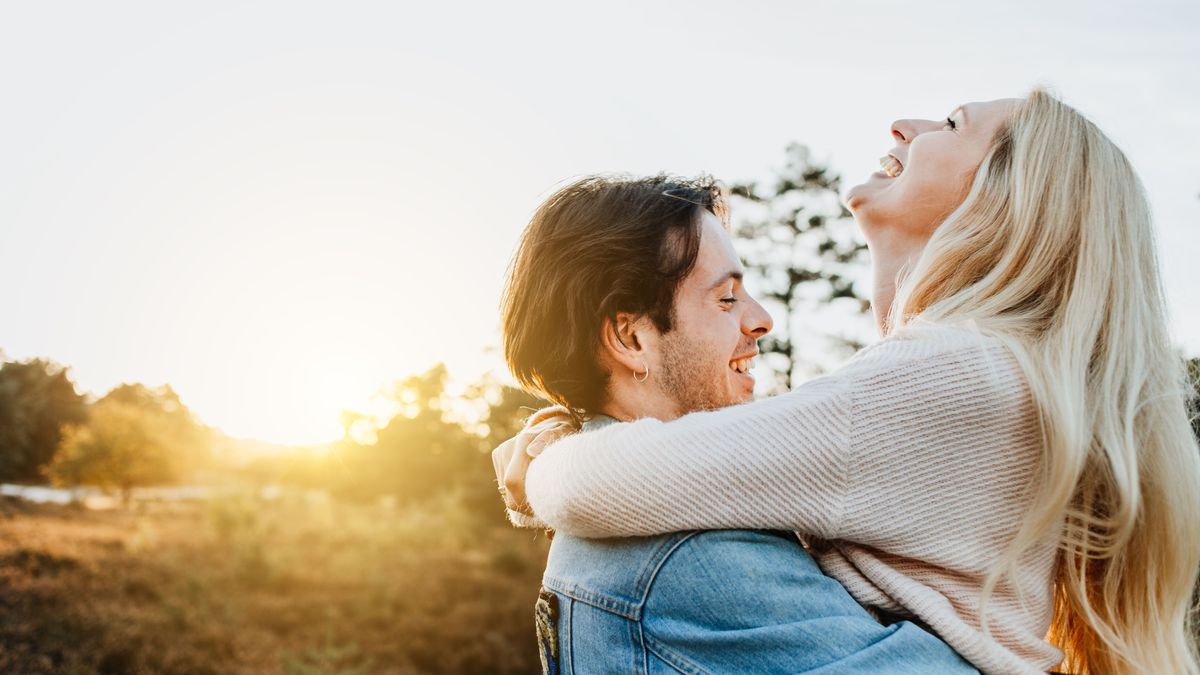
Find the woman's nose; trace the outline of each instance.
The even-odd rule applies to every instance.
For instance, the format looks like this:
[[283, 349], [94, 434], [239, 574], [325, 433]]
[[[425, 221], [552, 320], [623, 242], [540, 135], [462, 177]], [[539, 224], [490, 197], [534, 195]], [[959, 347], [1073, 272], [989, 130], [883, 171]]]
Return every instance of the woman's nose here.
[[939, 122], [931, 120], [907, 119], [901, 119], [893, 122], [891, 126], [891, 131], [893, 138], [902, 143], [911, 143], [915, 137], [923, 133], [940, 129], [941, 126]]
[[891, 126], [891, 133], [894, 139], [901, 142], [911, 142], [911, 140], [916, 134], [911, 120], [901, 119], [893, 122]]

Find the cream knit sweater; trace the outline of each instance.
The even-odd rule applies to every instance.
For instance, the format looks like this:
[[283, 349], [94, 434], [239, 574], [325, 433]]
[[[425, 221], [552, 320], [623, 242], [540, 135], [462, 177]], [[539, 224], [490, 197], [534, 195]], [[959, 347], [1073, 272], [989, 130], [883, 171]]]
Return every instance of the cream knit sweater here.
[[806, 383], [788, 394], [716, 411], [691, 414], [670, 423], [645, 419], [572, 436], [549, 447], [530, 466], [526, 485], [530, 504], [539, 517], [555, 529], [584, 537], [638, 536], [693, 529], [758, 528], [792, 529], [809, 541], [824, 572], [840, 581], [862, 605], [920, 619], [965, 658], [985, 673], [1042, 673], [1060, 663], [1062, 652], [1044, 640], [1051, 619], [1055, 532], [1019, 561], [1015, 584], [1001, 583], [988, 606], [990, 636], [982, 632], [978, 604], [984, 577], [1020, 527], [1040, 452], [1040, 434], [1034, 405], [1014, 357], [998, 340], [965, 330], [926, 326], [886, 339], [860, 352], [838, 371]]

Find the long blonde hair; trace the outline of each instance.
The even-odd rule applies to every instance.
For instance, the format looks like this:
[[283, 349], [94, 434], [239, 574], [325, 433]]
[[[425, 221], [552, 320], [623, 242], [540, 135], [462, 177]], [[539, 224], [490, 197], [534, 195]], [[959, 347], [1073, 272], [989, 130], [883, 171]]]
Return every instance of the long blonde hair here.
[[899, 288], [890, 314], [898, 329], [916, 320], [972, 325], [1007, 342], [1022, 367], [1039, 412], [1044, 442], [1040, 478], [1032, 487], [1030, 513], [1007, 555], [986, 579], [984, 601], [1014, 568], [1017, 559], [1050, 532], [1061, 531], [1050, 640], [1065, 650], [1064, 670], [1076, 673], [1200, 673], [1192, 633], [1191, 599], [1200, 566], [1200, 453], [1187, 421], [1184, 368], [1169, 339], [1149, 208], [1140, 182], [1122, 151], [1081, 114], [1040, 89], [1017, 106], [977, 171], [965, 201], [939, 227]]

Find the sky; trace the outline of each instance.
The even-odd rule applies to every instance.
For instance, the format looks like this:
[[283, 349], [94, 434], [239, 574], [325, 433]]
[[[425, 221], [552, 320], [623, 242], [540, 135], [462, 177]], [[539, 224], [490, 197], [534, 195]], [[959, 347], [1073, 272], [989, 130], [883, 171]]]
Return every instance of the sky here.
[[387, 383], [445, 361], [462, 382], [503, 366], [496, 354], [499, 299], [506, 267], [520, 232], [539, 202], [570, 178], [597, 172], [711, 174], [728, 181], [768, 178], [791, 141], [806, 143], [852, 185], [872, 171], [891, 144], [888, 125], [898, 117], [942, 118], [961, 102], [1019, 95], [1045, 84], [1101, 126], [1128, 154], [1145, 183], [1155, 214], [1174, 337], [1188, 354], [1200, 354], [1200, 17], [1200, 2], [737, 2], [515, 2], [511, 3], [241, 2], [6, 3], [0, 6], [0, 347], [10, 360], [44, 356], [67, 366], [81, 390], [100, 395], [120, 382], [169, 383], [202, 420], [236, 436], [286, 443], [313, 443], [337, 439], [341, 409], [362, 407]]

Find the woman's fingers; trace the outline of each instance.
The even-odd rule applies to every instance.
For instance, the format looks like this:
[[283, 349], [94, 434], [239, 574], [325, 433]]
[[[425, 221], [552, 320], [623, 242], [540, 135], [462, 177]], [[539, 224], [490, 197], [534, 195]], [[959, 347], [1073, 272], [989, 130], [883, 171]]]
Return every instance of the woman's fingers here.
[[528, 442], [528, 435], [522, 434], [518, 436], [504, 473], [503, 482], [505, 490], [504, 494], [506, 506], [510, 509], [528, 515], [533, 515], [527, 504], [525, 489], [525, 478], [528, 467], [532, 459], [524, 450], [524, 444], [521, 440]]
[[[519, 458], [524, 455], [523, 449], [518, 448], [519, 435], [508, 440], [493, 450], [492, 455], [493, 467], [496, 477], [498, 489], [507, 509], [525, 512], [518, 508], [519, 504], [512, 496], [508, 488], [509, 482], [509, 469], [514, 458]], [[522, 503], [524, 500], [523, 484], [519, 488]]]
[[504, 442], [495, 448], [492, 453], [493, 467], [501, 495], [508, 509], [528, 515], [534, 515], [527, 502], [525, 487], [525, 478], [530, 464], [545, 448], [558, 439], [575, 431], [574, 425], [568, 420], [561, 417], [551, 417], [524, 429], [516, 436]]
[[515, 440], [515, 437], [503, 442], [492, 451], [491, 456], [498, 487], [503, 488], [504, 484], [504, 474], [510, 458]]

